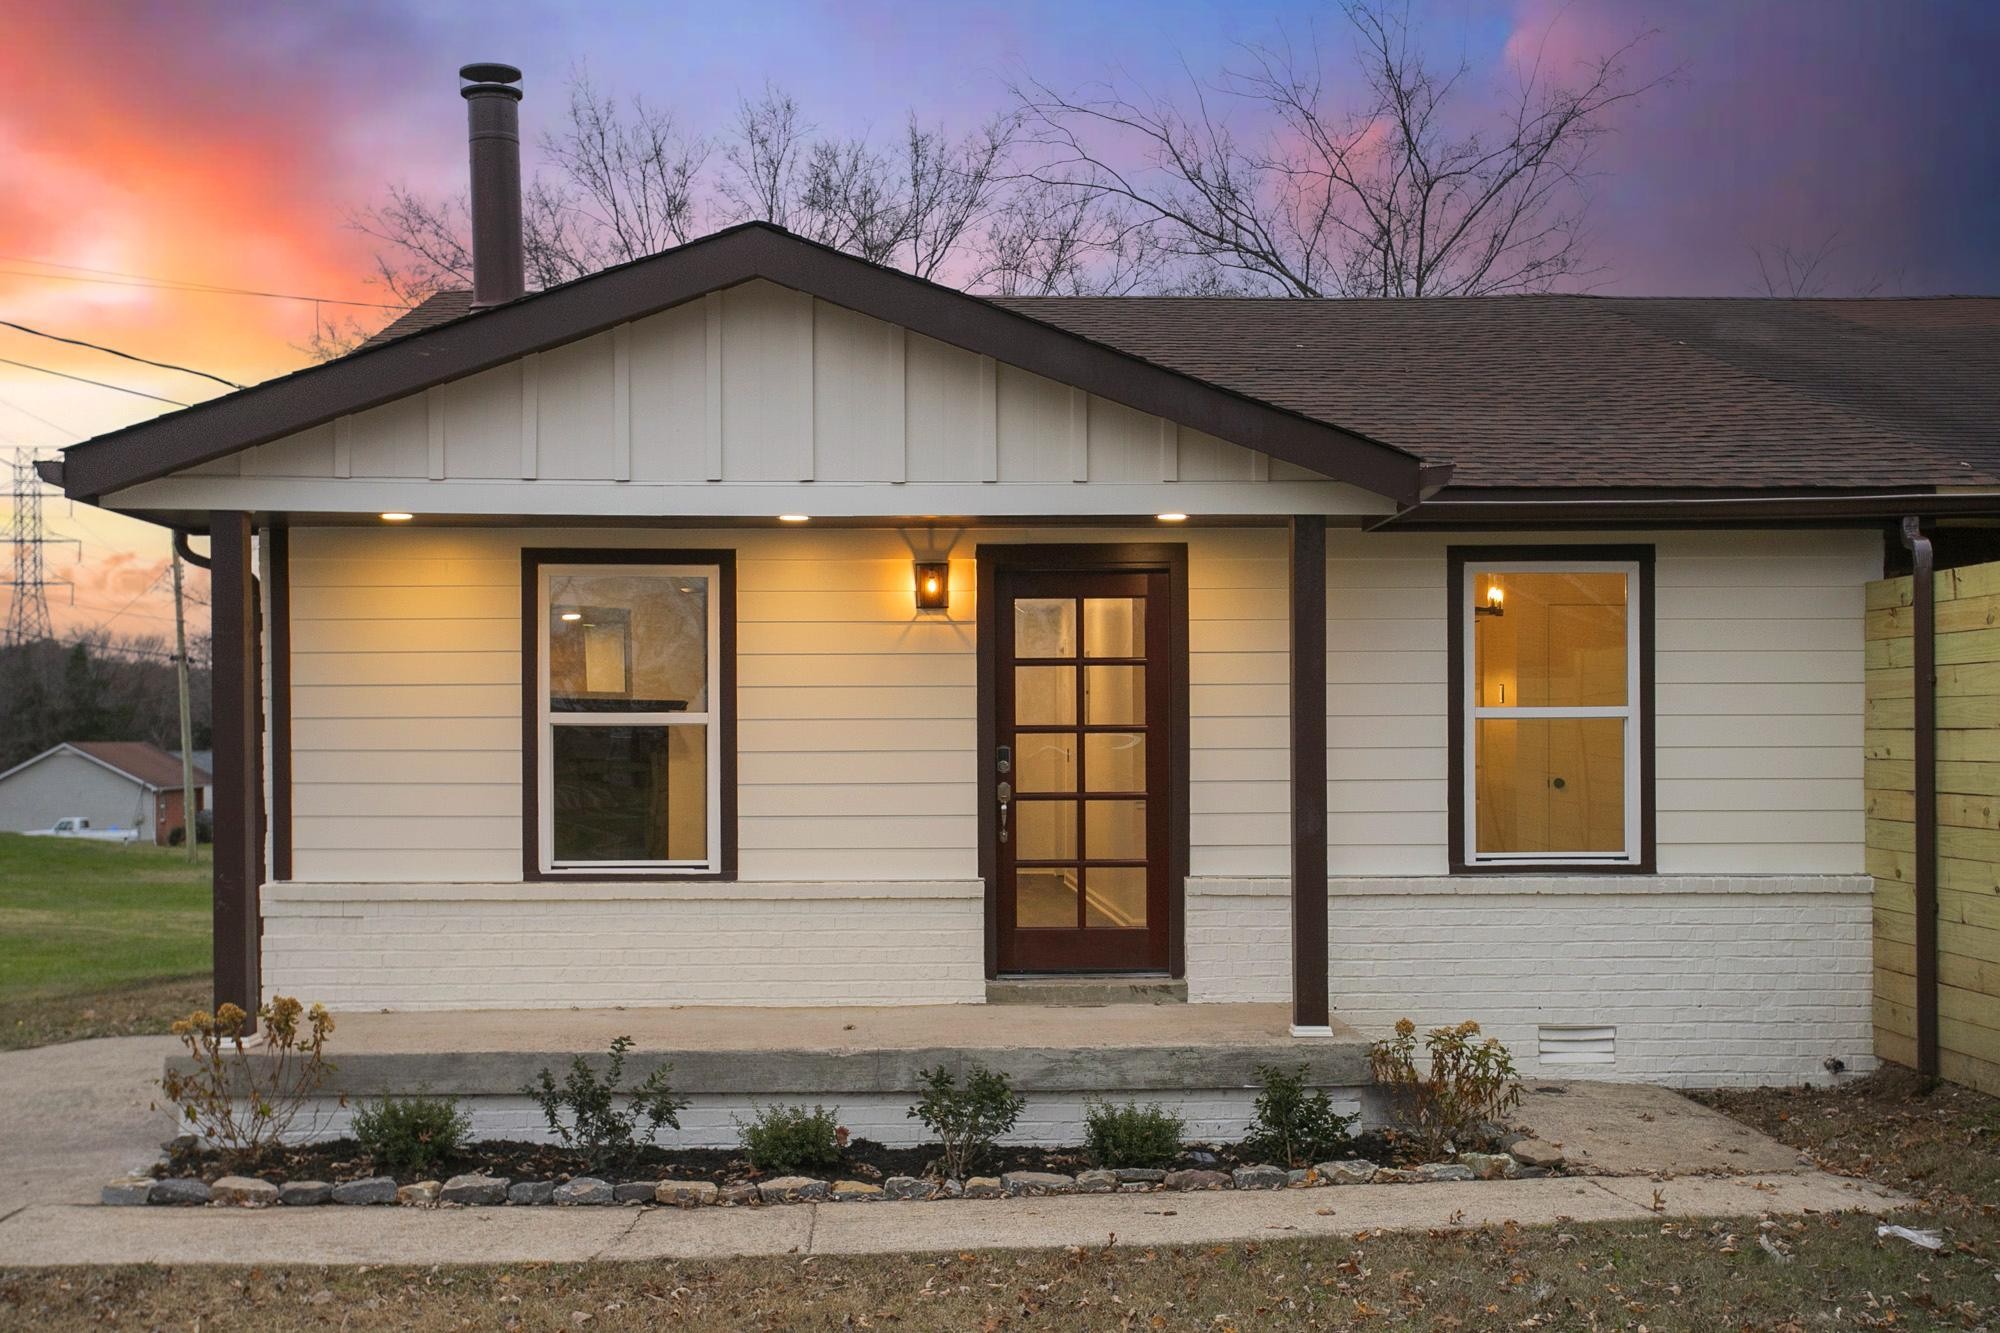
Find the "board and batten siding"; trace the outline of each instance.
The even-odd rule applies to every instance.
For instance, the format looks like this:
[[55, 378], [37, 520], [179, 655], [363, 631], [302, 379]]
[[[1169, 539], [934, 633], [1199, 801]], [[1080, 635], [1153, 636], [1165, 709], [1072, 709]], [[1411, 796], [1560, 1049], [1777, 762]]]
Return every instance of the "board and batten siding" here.
[[1497, 535], [1361, 534], [1329, 532], [1328, 607], [1330, 873], [1335, 877], [1447, 873], [1448, 686], [1445, 549], [1449, 545], [1638, 543], [1655, 547], [1658, 868], [1659, 874], [1858, 874], [1864, 870], [1862, 766], [1864, 585], [1881, 570], [1880, 537], [1862, 532], [1715, 532]]
[[1383, 514], [1393, 508], [1386, 499], [1244, 447], [771, 283], [755, 280], [601, 333], [120, 492], [115, 505], [357, 513], [742, 516], [802, 510], [817, 515], [1149, 515], [1157, 512]]
[[[738, 553], [739, 877], [760, 882], [970, 881], [976, 876], [974, 550], [976, 542], [1131, 540], [1128, 531], [985, 529], [957, 536], [949, 613], [920, 616], [913, 608], [910, 540], [894, 530], [681, 531], [651, 534], [530, 530], [297, 528], [291, 545], [295, 879], [308, 882], [512, 882], [521, 879], [520, 552], [524, 546], [734, 547]], [[1269, 529], [1190, 530], [1191, 805], [1195, 875], [1283, 873], [1287, 794], [1284, 536]]]

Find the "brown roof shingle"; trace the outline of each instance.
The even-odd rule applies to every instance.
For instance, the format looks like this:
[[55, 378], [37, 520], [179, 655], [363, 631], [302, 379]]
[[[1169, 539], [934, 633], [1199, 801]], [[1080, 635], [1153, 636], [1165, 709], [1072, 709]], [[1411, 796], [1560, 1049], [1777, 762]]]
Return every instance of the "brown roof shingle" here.
[[[181, 761], [159, 747], [147, 742], [72, 741], [67, 743], [73, 748], [152, 787], [167, 790], [179, 790], [183, 782], [183, 770]], [[197, 765], [194, 772], [196, 786], [205, 785], [212, 779]]]
[[[1454, 466], [1453, 487], [1876, 487], [2000, 485], [2000, 298], [1804, 300], [1525, 296], [1383, 300], [1172, 297], [993, 298], [996, 304], [1220, 386]], [[470, 292], [445, 290], [379, 332], [372, 346], [472, 314]]]

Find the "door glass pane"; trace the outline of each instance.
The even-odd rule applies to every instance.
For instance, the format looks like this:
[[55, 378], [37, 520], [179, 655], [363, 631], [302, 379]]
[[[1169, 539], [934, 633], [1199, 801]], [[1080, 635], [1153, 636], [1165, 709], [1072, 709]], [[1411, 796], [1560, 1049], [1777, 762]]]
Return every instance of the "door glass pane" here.
[[707, 855], [706, 726], [694, 725], [645, 727], [555, 726], [552, 732], [554, 858], [558, 863], [704, 860]]
[[1477, 849], [1482, 852], [1622, 854], [1625, 850], [1625, 720], [1620, 718], [1486, 719], [1477, 722]]
[[1054, 801], [1020, 801], [1015, 804], [1014, 811], [1017, 828], [1017, 858], [1024, 861], [1073, 859], [1077, 854], [1076, 835], [1076, 802], [1068, 800]]
[[1628, 576], [1623, 573], [1514, 573], [1495, 571], [1474, 576], [1474, 606], [1485, 611], [1474, 615], [1477, 707], [1572, 707], [1623, 706], [1627, 701], [1627, 616]]
[[1145, 666], [1087, 666], [1085, 670], [1085, 722], [1094, 725], [1144, 724], [1145, 720]]
[[1077, 923], [1077, 871], [1074, 867], [1029, 869], [1018, 872], [1015, 908], [1017, 926], [1074, 928]]
[[1090, 733], [1085, 736], [1085, 765], [1087, 789], [1093, 791], [1138, 792], [1146, 789], [1146, 735], [1142, 732], [1129, 733]]
[[1085, 656], [1096, 657], [1145, 657], [1145, 597], [1089, 598], [1083, 602]]
[[1074, 725], [1076, 721], [1076, 668], [1068, 666], [1015, 667], [1015, 720], [1018, 725]]
[[1144, 928], [1147, 920], [1147, 870], [1140, 867], [1115, 867], [1093, 866], [1086, 869], [1085, 908], [1085, 926], [1093, 927]]
[[1023, 792], [1074, 792], [1076, 785], [1076, 734], [1023, 734], [1016, 737], [1017, 776], [1016, 789]]
[[549, 634], [550, 709], [555, 712], [706, 712], [707, 629], [709, 577], [701, 574], [633, 573], [558, 573], [550, 575]]
[[1025, 658], [1071, 657], [1076, 656], [1075, 602], [1071, 599], [1024, 599], [1015, 600], [1015, 656]]
[[1086, 803], [1085, 856], [1092, 859], [1143, 859], [1146, 854], [1146, 803], [1141, 800], [1094, 800]]

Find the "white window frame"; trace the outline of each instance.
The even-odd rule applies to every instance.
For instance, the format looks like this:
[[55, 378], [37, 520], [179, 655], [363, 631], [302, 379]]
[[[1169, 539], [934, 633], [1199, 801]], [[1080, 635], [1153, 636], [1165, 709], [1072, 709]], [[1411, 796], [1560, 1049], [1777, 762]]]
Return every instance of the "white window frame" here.
[[[1642, 864], [1642, 749], [1650, 740], [1643, 733], [1641, 690], [1641, 657], [1646, 647], [1641, 634], [1641, 564], [1636, 561], [1509, 560], [1500, 558], [1464, 562], [1460, 603], [1463, 623], [1461, 676], [1464, 691], [1457, 703], [1464, 721], [1461, 740], [1464, 747], [1462, 802], [1464, 859], [1468, 867], [1636, 866]], [[1477, 587], [1485, 576], [1536, 573], [1618, 573], [1626, 577], [1626, 703], [1617, 707], [1530, 707], [1477, 704]], [[1583, 852], [1480, 852], [1478, 834], [1479, 721], [1489, 719], [1538, 719], [1616, 718], [1624, 722], [1624, 849], [1621, 853]]]
[[[588, 878], [594, 875], [716, 875], [722, 871], [722, 726], [718, 702], [722, 694], [721, 633], [722, 569], [717, 565], [636, 562], [632, 563], [543, 564], [538, 567], [536, 653], [537, 691], [538, 866], [544, 875]], [[666, 712], [557, 712], [550, 707], [550, 621], [553, 581], [559, 577], [621, 576], [698, 577], [707, 579], [705, 710]], [[557, 727], [706, 725], [706, 859], [558, 862], [554, 856], [554, 732]]]

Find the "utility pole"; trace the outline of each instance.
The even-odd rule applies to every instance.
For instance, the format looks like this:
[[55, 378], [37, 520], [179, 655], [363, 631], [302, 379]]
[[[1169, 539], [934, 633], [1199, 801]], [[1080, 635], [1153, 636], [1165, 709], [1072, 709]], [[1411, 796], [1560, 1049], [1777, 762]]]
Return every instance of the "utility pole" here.
[[177, 545], [172, 551], [172, 565], [175, 617], [180, 736], [183, 782], [181, 794], [184, 842], [190, 864], [198, 861], [198, 832], [195, 815], [196, 792], [193, 781], [192, 742], [189, 671], [183, 597], [183, 565]]
[[[21, 646], [54, 638], [49, 614], [43, 548], [49, 544], [68, 543], [71, 539], [50, 539], [45, 532], [42, 514], [42, 488], [32, 455], [22, 450], [12, 462], [12, 506], [7, 539], [12, 548], [12, 579], [0, 586], [11, 587], [13, 595], [3, 640], [4, 646]], [[57, 586], [70, 586], [67, 580], [56, 580]]]

